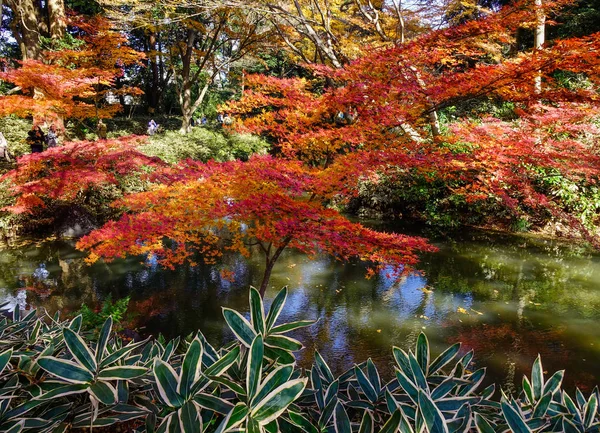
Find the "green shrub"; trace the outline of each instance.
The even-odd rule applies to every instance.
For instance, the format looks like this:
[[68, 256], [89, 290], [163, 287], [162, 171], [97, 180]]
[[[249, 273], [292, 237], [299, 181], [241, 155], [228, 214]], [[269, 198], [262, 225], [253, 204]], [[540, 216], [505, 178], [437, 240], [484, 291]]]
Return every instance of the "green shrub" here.
[[168, 342], [147, 340], [126, 344], [112, 332], [113, 322], [110, 316], [104, 323], [97, 339], [92, 340], [82, 331], [82, 315], [69, 322], [61, 322], [57, 314], [51, 321], [42, 321], [33, 310], [23, 317], [17, 308], [12, 319], [0, 319], [0, 431], [15, 433], [23, 431], [62, 432], [69, 428], [109, 427], [124, 423], [127, 429], [139, 432], [311, 432], [403, 432], [455, 433], [464, 432], [597, 432], [600, 421], [598, 410], [599, 393], [597, 387], [588, 398], [577, 389], [574, 399], [561, 388], [564, 370], [545, 377], [540, 357], [535, 361], [530, 378], [523, 377], [523, 391], [515, 398], [500, 391], [500, 400], [495, 400], [495, 384], [482, 388], [486, 368], [472, 369], [473, 352], [462, 353], [458, 342], [433, 358], [426, 335], [420, 334], [413, 352], [394, 347], [395, 378], [385, 383], [371, 359], [336, 377], [318, 351], [311, 370], [296, 369], [294, 353], [302, 348], [302, 344], [285, 334], [313, 322], [276, 323], [287, 299], [287, 288], [278, 293], [267, 312], [257, 291], [250, 289], [250, 320], [230, 308], [222, 310], [236, 341], [216, 350], [201, 334]]
[[85, 304], [82, 305], [76, 315], [81, 315], [82, 319], [82, 330], [98, 333], [109, 316], [116, 325], [117, 330], [122, 329], [122, 322], [125, 318], [129, 304], [130, 298], [128, 297], [112, 302], [112, 296], [109, 294], [103, 302], [99, 311], [95, 311]]
[[31, 128], [32, 124], [31, 120], [22, 119], [12, 116], [8, 116], [6, 117], [0, 117], [0, 130], [7, 140], [10, 154], [14, 156], [20, 156], [27, 153], [30, 153], [30, 147], [26, 142], [27, 134]]
[[252, 153], [265, 153], [269, 145], [265, 141], [256, 136], [248, 135], [229, 134], [201, 127], [194, 127], [190, 133], [183, 135], [176, 131], [169, 131], [151, 136], [147, 145], [140, 147], [141, 151], [150, 156], [156, 156], [169, 163], [174, 163], [189, 158], [206, 162], [211, 159], [219, 161], [226, 161], [236, 159], [247, 159]]

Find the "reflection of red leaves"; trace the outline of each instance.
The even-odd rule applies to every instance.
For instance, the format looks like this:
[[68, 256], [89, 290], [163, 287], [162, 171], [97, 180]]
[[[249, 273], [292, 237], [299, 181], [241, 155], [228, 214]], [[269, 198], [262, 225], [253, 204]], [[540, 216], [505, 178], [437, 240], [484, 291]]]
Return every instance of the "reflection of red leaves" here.
[[220, 275], [223, 280], [231, 282], [235, 281], [235, 273], [229, 270], [223, 269], [220, 271]]
[[34, 293], [43, 298], [50, 296], [54, 288], [43, 284], [34, 284], [36, 285], [24, 287], [22, 290], [26, 290], [26, 291]]

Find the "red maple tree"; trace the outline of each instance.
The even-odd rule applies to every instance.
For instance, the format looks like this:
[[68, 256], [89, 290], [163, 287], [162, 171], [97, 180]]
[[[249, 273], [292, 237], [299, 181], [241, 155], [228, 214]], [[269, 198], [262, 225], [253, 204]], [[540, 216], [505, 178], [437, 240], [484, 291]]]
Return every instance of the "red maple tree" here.
[[118, 32], [111, 29], [109, 20], [100, 16], [90, 18], [72, 17], [69, 24], [73, 31], [78, 32], [74, 48], [43, 52], [44, 61], [30, 60], [19, 62], [19, 67], [0, 73], [0, 79], [10, 82], [20, 89], [20, 94], [14, 93], [0, 98], [0, 117], [12, 114], [21, 117], [34, 117], [40, 121], [52, 121], [65, 119], [110, 118], [121, 109], [121, 105], [103, 103], [104, 97], [109, 93], [116, 95], [120, 93], [134, 95], [142, 93], [138, 88], [115, 88], [116, 80], [124, 75], [124, 67], [136, 63], [143, 57], [143, 53], [139, 53], [126, 45], [127, 39]]

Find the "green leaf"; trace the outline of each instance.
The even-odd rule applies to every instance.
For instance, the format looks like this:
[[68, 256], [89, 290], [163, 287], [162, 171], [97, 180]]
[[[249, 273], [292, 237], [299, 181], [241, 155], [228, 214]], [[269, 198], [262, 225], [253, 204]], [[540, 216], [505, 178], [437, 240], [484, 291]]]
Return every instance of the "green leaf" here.
[[255, 402], [260, 401], [274, 389], [288, 381], [292, 375], [293, 371], [293, 365], [285, 365], [279, 367], [274, 370], [265, 378], [253, 399], [251, 401], [250, 405], [253, 406]]
[[409, 361], [412, 373], [415, 379], [415, 384], [420, 388], [428, 392], [429, 389], [426, 378], [422, 369], [414, 355], [411, 353], [409, 353]]
[[183, 432], [188, 433], [202, 433], [202, 420], [199, 408], [192, 401], [188, 401], [178, 412], [181, 427]]
[[68, 385], [56, 388], [48, 392], [37, 397], [36, 400], [40, 400], [44, 401], [54, 399], [65, 396], [73, 395], [85, 392], [89, 389], [90, 385], [88, 384], [75, 384], [73, 385]]
[[416, 404], [418, 400], [418, 389], [416, 385], [400, 370], [396, 370], [396, 377], [398, 381], [400, 386], [407, 394], [412, 401]]
[[266, 319], [266, 329], [268, 333], [274, 325], [282, 310], [285, 304], [288, 292], [287, 287], [284, 287], [277, 295], [274, 299], [270, 307], [269, 312]]
[[212, 376], [208, 376], [209, 379], [214, 382], [217, 383], [221, 384], [233, 391], [237, 394], [243, 396], [247, 395], [246, 394], [246, 390], [242, 387], [236, 383], [224, 377]]
[[399, 428], [399, 432], [402, 433], [414, 433], [414, 429], [413, 428], [404, 414], [402, 412], [401, 417], [401, 419]]
[[254, 339], [250, 348], [248, 356], [246, 380], [246, 388], [249, 401], [251, 401], [258, 389], [262, 372], [262, 367], [264, 352], [263, 340], [262, 335], [258, 334]]
[[531, 384], [526, 376], [523, 376], [522, 385], [525, 396], [527, 400], [531, 405], [535, 405], [535, 401], [533, 395], [533, 391], [531, 385]]
[[370, 357], [367, 361], [367, 372], [369, 381], [373, 386], [377, 395], [381, 394], [381, 380], [377, 369]]
[[416, 358], [423, 372], [427, 377], [428, 371], [430, 358], [429, 343], [425, 334], [421, 332], [417, 340], [416, 347]]
[[234, 310], [226, 308], [223, 308], [223, 315], [228, 325], [238, 340], [247, 347], [249, 348], [257, 335], [252, 326], [241, 314]]
[[552, 399], [552, 393], [548, 392], [541, 398], [535, 406], [532, 417], [535, 418], [539, 418], [544, 417], [548, 409], [550, 403]]
[[306, 387], [307, 378], [290, 381], [278, 387], [269, 394], [251, 410], [251, 416], [258, 421], [260, 425], [264, 425], [279, 417], [287, 408], [294, 401], [300, 396]]
[[335, 407], [334, 414], [334, 427], [336, 433], [352, 433], [350, 421], [348, 416], [342, 404], [338, 402]]
[[374, 433], [374, 423], [373, 418], [369, 412], [370, 411], [365, 411], [359, 428], [359, 432], [357, 433]]
[[590, 398], [586, 404], [584, 408], [584, 426], [586, 429], [590, 429], [592, 425], [596, 416], [597, 411], [598, 407], [598, 402], [596, 394], [592, 394]]
[[270, 334], [279, 334], [284, 333], [301, 328], [313, 325], [316, 322], [311, 320], [304, 321], [297, 321], [284, 324], [271, 328]]
[[94, 396], [98, 400], [106, 405], [116, 404], [118, 398], [116, 389], [108, 383], [100, 381], [93, 383], [89, 389], [90, 394]]
[[403, 416], [400, 410], [396, 410], [384, 425], [378, 433], [393, 433], [397, 432]]
[[562, 383], [565, 371], [566, 370], [562, 370], [554, 373], [545, 384], [543, 388], [542, 395], [548, 393], [553, 394], [558, 391]]
[[177, 390], [178, 394], [185, 398], [189, 397], [189, 393], [192, 386], [199, 379], [202, 365], [202, 358], [203, 350], [202, 345], [199, 339], [195, 338], [190, 344], [183, 360]]
[[484, 417], [477, 413], [475, 413], [475, 423], [478, 433], [495, 433], [494, 429]]
[[542, 391], [544, 383], [543, 374], [543, 370], [541, 361], [541, 357], [539, 354], [534, 363], [532, 369], [531, 379], [532, 381], [532, 389], [534, 401], [535, 403], [542, 395]]
[[565, 417], [563, 417], [562, 422], [563, 420], [562, 427], [563, 427], [562, 432], [565, 433], [581, 433], [579, 429], [577, 427], [572, 421]]
[[255, 419], [249, 418], [247, 422], [245, 433], [263, 433], [259, 424], [258, 421], [254, 420]]
[[292, 353], [282, 349], [266, 346], [264, 348], [264, 356], [269, 359], [279, 364], [291, 364], [295, 363], [296, 359]]
[[[22, 420], [10, 428], [5, 431], [5, 433], [20, 433], [24, 428], [25, 420]], [[19, 309], [18, 305], [15, 309], [15, 311], [19, 310]]]
[[431, 364], [429, 368], [429, 374], [434, 374], [437, 372], [455, 358], [455, 356], [459, 353], [461, 345], [460, 343], [456, 343], [451, 346], [439, 355]]
[[301, 350], [304, 346], [298, 341], [289, 337], [281, 335], [269, 335], [265, 340], [265, 344], [268, 346], [278, 348], [292, 352]]
[[[504, 400], [501, 403], [502, 412], [504, 417], [513, 433], [531, 433], [531, 431], [523, 419], [520, 413], [514, 408]], [[541, 385], [540, 388], [541, 391]]]
[[215, 431], [215, 433], [224, 433], [231, 430], [237, 426], [245, 419], [248, 414], [248, 409], [246, 405], [242, 403], [238, 403], [225, 418], [218, 427]]
[[98, 345], [97, 343], [95, 358], [97, 363], [101, 361], [104, 355], [105, 350], [111, 333], [113, 323], [111, 315], [109, 316], [104, 323], [99, 335]]
[[443, 416], [429, 396], [424, 391], [420, 390], [418, 392], [418, 405], [426, 426], [429, 433], [448, 433], [448, 429]]
[[88, 370], [71, 361], [69, 361], [53, 357], [40, 357], [37, 361], [38, 365], [49, 373], [67, 382], [78, 384], [90, 383], [93, 379], [92, 373]]
[[4, 369], [8, 364], [11, 358], [13, 353], [12, 349], [10, 349], [0, 354], [0, 373], [2, 373]]
[[92, 373], [95, 373], [97, 369], [96, 361], [94, 355], [81, 337], [69, 328], [63, 328], [63, 336], [68, 349], [73, 356], [78, 362], [81, 365]]
[[210, 394], [199, 394], [194, 397], [194, 401], [200, 406], [206, 409], [219, 413], [223, 415], [227, 415], [235, 406], [228, 401]]
[[129, 354], [134, 350], [144, 345], [148, 342], [149, 338], [142, 341], [134, 343], [131, 343], [126, 346], [116, 350], [108, 356], [102, 360], [100, 364], [100, 368], [102, 369], [118, 361]]
[[251, 323], [256, 333], [259, 333], [266, 336], [265, 328], [264, 309], [263, 301], [260, 294], [254, 287], [250, 287], [249, 299], [251, 318]]
[[373, 386], [369, 381], [365, 374], [355, 365], [355, 372], [358, 383], [368, 399], [374, 404], [377, 400], [378, 396]]
[[109, 367], [101, 370], [98, 375], [98, 378], [105, 380], [127, 380], [132, 379], [143, 376], [149, 370], [145, 367], [139, 366], [116, 366], [112, 367]]
[[241, 347], [237, 346], [229, 352], [210, 366], [206, 368], [205, 374], [208, 376], [218, 376], [229, 369], [238, 359], [240, 352], [240, 348]]
[[177, 375], [173, 368], [168, 364], [160, 359], [155, 359], [153, 371], [159, 393], [164, 403], [175, 408], [181, 407], [183, 400], [177, 392]]
[[324, 378], [327, 383], [331, 383], [335, 380], [333, 375], [329, 367], [318, 351], [315, 351], [314, 358], [315, 356], [315, 364], [321, 376]]
[[82, 316], [81, 314], [77, 316], [70, 322], [69, 327], [69, 328], [75, 332], [79, 332], [82, 324]]
[[[288, 413], [291, 423], [296, 426], [301, 428], [302, 432], [313, 433], [319, 433], [319, 430], [305, 417], [298, 413], [289, 410]], [[371, 433], [370, 431], [366, 433]]]

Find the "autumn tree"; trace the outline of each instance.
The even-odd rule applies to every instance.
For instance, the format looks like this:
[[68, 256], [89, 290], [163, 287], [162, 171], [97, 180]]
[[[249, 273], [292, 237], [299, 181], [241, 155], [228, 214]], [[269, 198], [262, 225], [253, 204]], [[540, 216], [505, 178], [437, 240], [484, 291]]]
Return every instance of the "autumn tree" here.
[[[138, 61], [141, 54], [125, 45], [126, 39], [119, 33], [111, 29], [108, 20], [97, 16], [89, 19], [72, 19], [71, 24], [80, 38], [73, 48], [56, 51], [48, 51], [44, 53], [44, 61], [33, 59], [27, 59], [21, 62], [19, 67], [1, 73], [0, 77], [4, 80], [13, 83], [19, 91], [0, 98], [0, 115], [15, 114], [22, 117], [34, 116], [39, 119], [61, 120], [67, 118], [82, 119], [95, 117], [104, 118], [113, 116], [121, 107], [117, 104], [105, 104], [104, 97], [109, 93], [116, 94], [115, 80], [124, 74], [123, 68]], [[137, 94], [140, 90], [122, 88], [121, 92]]]
[[[500, 47], [511, 43], [516, 30], [522, 26], [537, 27], [540, 13], [548, 14], [567, 2], [545, 2], [543, 11], [531, 1], [520, 3], [477, 21], [430, 33], [400, 46], [375, 51], [342, 69], [314, 68], [317, 75], [324, 75], [337, 84], [323, 93], [311, 81], [294, 79], [282, 80], [271, 77], [248, 77], [249, 90], [240, 101], [231, 103], [228, 109], [241, 119], [239, 129], [269, 136], [284, 155], [300, 158], [313, 166], [334, 167], [342, 155], [351, 155], [357, 151], [403, 156], [406, 165], [373, 164], [368, 171], [393, 171], [397, 177], [414, 175], [414, 160], [422, 161], [421, 175], [430, 180], [439, 179], [452, 186], [452, 193], [467, 203], [486, 201], [501, 203], [513, 218], [527, 218], [539, 222], [554, 218], [598, 245], [597, 220], [590, 224], [545, 181], [549, 173], [582, 190], [596, 189], [599, 177], [596, 121], [599, 111], [596, 95], [600, 61], [598, 54], [599, 35], [552, 42], [543, 50], [536, 49], [509, 57], [503, 56]], [[463, 119], [447, 126], [443, 133], [432, 134], [430, 112], [481, 98], [513, 103], [518, 121], [510, 122], [484, 117]], [[586, 76], [587, 85], [567, 87], [557, 78], [556, 71]], [[357, 172], [346, 171], [346, 179], [354, 179]], [[537, 87], [538, 77], [545, 83], [541, 90]]]
[[[265, 258], [265, 269], [259, 292], [264, 296], [274, 264], [285, 248], [293, 248], [309, 255], [328, 253], [340, 260], [356, 258], [373, 263], [373, 271], [387, 265], [393, 265], [393, 272], [406, 272], [418, 261], [418, 252], [435, 250], [424, 239], [374, 231], [349, 221], [338, 212], [325, 206], [318, 196], [326, 180], [298, 161], [255, 156], [247, 162], [207, 163], [187, 162], [155, 174], [154, 179], [159, 184], [145, 192], [129, 195], [114, 205], [123, 206], [128, 212], [119, 221], [111, 222], [78, 241], [78, 248], [91, 250], [89, 262], [102, 258], [107, 261], [128, 255], [155, 254], [163, 265], [171, 267], [187, 261], [194, 264], [199, 260], [209, 264], [214, 263], [227, 250], [249, 255], [253, 246], [258, 248]], [[164, 243], [165, 239], [173, 240], [174, 244]]]
[[107, 207], [111, 201], [144, 185], [141, 177], [150, 170], [165, 166], [158, 158], [148, 157], [136, 149], [144, 140], [140, 137], [132, 136], [115, 140], [86, 141], [66, 143], [62, 146], [50, 148], [43, 153], [36, 153], [25, 155], [18, 159], [16, 168], [3, 175], [0, 180], [8, 185], [8, 190], [3, 192], [12, 203], [1, 210], [21, 217], [20, 222], [30, 226], [45, 227], [52, 227], [59, 223], [65, 214], [75, 209], [82, 209], [99, 222], [115, 216], [115, 210]]

